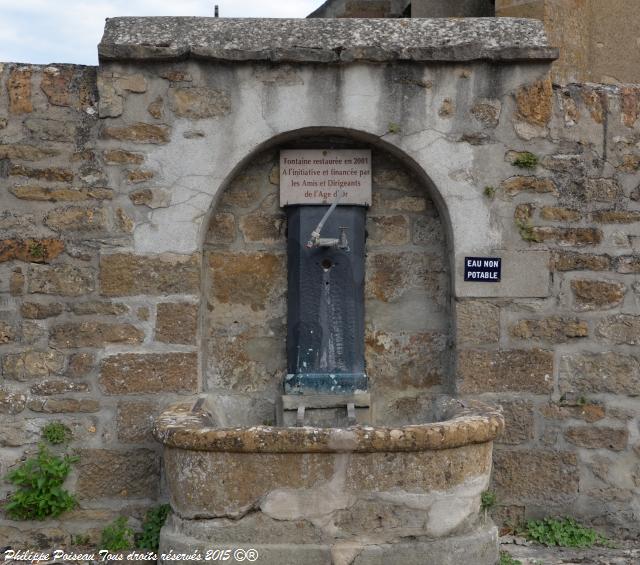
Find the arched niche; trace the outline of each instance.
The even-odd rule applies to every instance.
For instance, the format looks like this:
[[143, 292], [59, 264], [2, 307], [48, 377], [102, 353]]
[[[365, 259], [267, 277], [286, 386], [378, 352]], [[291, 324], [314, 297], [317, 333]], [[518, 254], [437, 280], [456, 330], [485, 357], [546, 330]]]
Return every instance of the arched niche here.
[[365, 358], [370, 384], [373, 418], [376, 423], [401, 424], [429, 420], [433, 397], [453, 390], [452, 352], [453, 334], [452, 279], [452, 232], [444, 202], [426, 174], [408, 157], [377, 138], [353, 131], [313, 129], [276, 137], [239, 163], [221, 189], [203, 233], [203, 294], [201, 323], [203, 384], [221, 425], [250, 425], [273, 421], [275, 399], [281, 394], [286, 368], [287, 259], [286, 250], [286, 217], [279, 205], [279, 150], [295, 148], [363, 148], [372, 150], [373, 202], [367, 213], [365, 305]]

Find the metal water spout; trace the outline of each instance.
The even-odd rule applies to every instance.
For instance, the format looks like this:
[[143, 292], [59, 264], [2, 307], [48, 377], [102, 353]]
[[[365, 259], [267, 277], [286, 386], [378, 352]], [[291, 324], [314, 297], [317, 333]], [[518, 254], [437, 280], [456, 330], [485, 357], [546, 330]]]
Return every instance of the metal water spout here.
[[324, 225], [339, 203], [342, 195], [340, 193], [336, 199], [324, 215], [316, 227], [311, 233], [310, 238], [305, 247], [310, 249], [320, 247], [337, 248], [347, 252], [349, 251], [349, 246], [347, 236], [347, 227], [343, 226], [339, 227], [340, 233], [338, 238], [321, 238], [321, 232], [324, 226]]

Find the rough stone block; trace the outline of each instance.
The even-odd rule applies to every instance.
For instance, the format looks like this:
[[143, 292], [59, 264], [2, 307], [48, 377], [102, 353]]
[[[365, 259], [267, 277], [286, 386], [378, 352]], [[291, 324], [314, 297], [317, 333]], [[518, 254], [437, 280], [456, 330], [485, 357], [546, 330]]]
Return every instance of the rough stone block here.
[[616, 267], [617, 272], [624, 274], [635, 274], [640, 273], [640, 256], [636, 255], [632, 255], [630, 256], [621, 256], [617, 258], [617, 262]]
[[553, 111], [553, 90], [550, 78], [546, 78], [526, 86], [520, 87], [515, 95], [517, 108], [518, 117], [526, 122], [536, 126], [546, 126], [551, 118]]
[[102, 295], [107, 296], [155, 295], [174, 294], [199, 294], [200, 274], [198, 255], [180, 255], [166, 254], [154, 256], [141, 256], [126, 254], [113, 254], [100, 257], [100, 290]]
[[636, 211], [620, 210], [603, 210], [595, 212], [591, 214], [593, 221], [598, 223], [609, 224], [626, 224], [640, 222], [640, 212]]
[[573, 338], [579, 338], [588, 337], [589, 331], [587, 322], [574, 318], [566, 318], [554, 316], [545, 319], [537, 320], [521, 320], [510, 327], [509, 332], [514, 339], [531, 340], [531, 339], [556, 343], [561, 343]]
[[90, 315], [113, 316], [118, 316], [126, 313], [130, 310], [125, 304], [112, 302], [92, 301], [80, 302], [69, 305], [73, 313], [77, 315]]
[[26, 405], [27, 399], [25, 395], [19, 392], [15, 392], [7, 389], [4, 387], [0, 387], [0, 414], [15, 415], [23, 411]]
[[56, 208], [48, 213], [44, 220], [45, 225], [55, 231], [62, 232], [89, 232], [102, 231], [107, 228], [107, 222], [106, 211], [100, 208], [72, 207]]
[[20, 176], [39, 180], [43, 180], [51, 182], [72, 182], [74, 178], [74, 174], [70, 169], [59, 167], [37, 168], [32, 168], [21, 165], [10, 165], [9, 172], [9, 176]]
[[31, 398], [27, 403], [27, 407], [31, 410], [35, 412], [52, 414], [65, 413], [96, 413], [100, 411], [100, 403], [96, 400], [85, 398]]
[[608, 255], [582, 254], [581, 253], [560, 251], [552, 253], [551, 266], [552, 270], [562, 272], [566, 271], [581, 270], [606, 271], [611, 268], [612, 258]]
[[25, 126], [30, 132], [32, 138], [44, 141], [67, 142], [73, 142], [77, 134], [77, 125], [72, 121], [65, 121], [32, 117], [24, 121]]
[[456, 303], [456, 327], [457, 343], [460, 345], [475, 345], [495, 343], [499, 343], [500, 331], [500, 308], [494, 304], [484, 301], [465, 300]]
[[174, 87], [169, 89], [169, 106], [176, 116], [183, 118], [195, 119], [218, 118], [231, 113], [231, 99], [228, 93], [217, 89], [198, 87], [182, 88]]
[[167, 392], [186, 393], [197, 393], [198, 379], [197, 353], [159, 353], [157, 354], [123, 354], [107, 357], [102, 362], [99, 382], [106, 394], [130, 394]]
[[268, 303], [282, 296], [286, 288], [286, 282], [285, 255], [270, 253], [209, 253], [208, 262], [211, 270], [212, 286], [211, 296], [218, 304], [240, 305], [247, 306], [253, 311], [267, 310]]
[[543, 178], [532, 176], [516, 176], [505, 180], [500, 184], [505, 193], [512, 196], [523, 192], [527, 192], [541, 194], [548, 193], [557, 194], [557, 188], [553, 180], [549, 178]]
[[367, 222], [368, 238], [367, 245], [406, 245], [410, 240], [410, 226], [407, 216], [397, 215], [395, 216], [367, 216]]
[[126, 126], [116, 127], [105, 127], [103, 130], [103, 138], [121, 141], [129, 141], [134, 143], [149, 144], [161, 144], [168, 143], [170, 139], [170, 129], [168, 126], [143, 123], [137, 123]]
[[109, 189], [97, 187], [89, 188], [70, 188], [48, 187], [36, 185], [22, 185], [10, 188], [10, 192], [17, 198], [24, 200], [55, 202], [77, 202], [93, 200], [111, 200], [113, 197], [113, 191]]
[[143, 163], [145, 158], [144, 155], [119, 149], [115, 149], [113, 150], [106, 150], [104, 153], [104, 157], [105, 163], [111, 165], [118, 164], [133, 164], [138, 165]]
[[66, 379], [47, 379], [35, 384], [30, 387], [30, 392], [35, 395], [46, 396], [56, 395], [73, 392], [89, 392], [89, 385], [86, 383], [79, 382]]
[[158, 491], [159, 479], [159, 457], [155, 451], [141, 449], [121, 451], [101, 449], [84, 449], [79, 452], [78, 477], [76, 488], [78, 496], [84, 500], [90, 500], [104, 498], [148, 498], [155, 499]]
[[594, 228], [562, 228], [560, 227], [536, 226], [531, 228], [529, 236], [531, 241], [540, 243], [547, 242], [554, 242], [560, 245], [578, 247], [592, 245], [598, 245], [602, 240], [603, 235], [601, 230]]
[[511, 450], [499, 449], [494, 452], [494, 460], [493, 483], [499, 499], [504, 502], [548, 504], [552, 505], [570, 502], [578, 496], [579, 486], [579, 470], [577, 458], [574, 453], [559, 451], [533, 450]]
[[118, 403], [116, 424], [118, 438], [121, 442], [128, 443], [152, 443], [154, 439], [152, 434], [152, 430], [155, 417], [158, 415], [159, 409], [157, 403], [146, 401], [122, 401]]
[[0, 263], [10, 261], [17, 260], [34, 263], [48, 263], [54, 260], [64, 251], [65, 245], [63, 241], [58, 239], [29, 239], [25, 240], [17, 239], [0, 240]]
[[571, 222], [579, 220], [582, 215], [579, 210], [560, 207], [552, 206], [543, 206], [540, 213], [541, 218], [548, 221]]
[[71, 378], [78, 378], [87, 376], [95, 366], [95, 355], [92, 353], [75, 353], [70, 355], [68, 361], [68, 365], [66, 374]]
[[503, 410], [503, 414], [505, 418], [505, 428], [503, 433], [495, 442], [507, 445], [516, 445], [524, 443], [534, 438], [534, 420], [533, 403], [522, 400], [501, 400], [499, 403]]
[[28, 292], [35, 294], [46, 294], [66, 296], [80, 296], [92, 292], [95, 288], [94, 278], [95, 276], [93, 269], [68, 265], [45, 266], [35, 265], [30, 268], [28, 284]]
[[37, 161], [53, 157], [59, 154], [59, 151], [50, 148], [40, 147], [36, 145], [22, 144], [0, 144], [0, 159], [30, 161]]
[[194, 304], [182, 303], [160, 303], [157, 308], [156, 329], [155, 337], [157, 341], [168, 343], [195, 345], [195, 341], [197, 332], [198, 310], [198, 306]]
[[284, 235], [285, 235], [286, 220], [284, 216], [280, 211], [274, 212], [259, 210], [245, 216], [240, 219], [240, 230], [246, 243], [254, 243], [273, 244], [285, 241]]
[[640, 316], [628, 315], [621, 314], [616, 316], [611, 316], [605, 319], [598, 325], [597, 334], [617, 344], [637, 345], [640, 344]]
[[7, 88], [9, 99], [9, 111], [13, 114], [23, 114], [33, 112], [33, 107], [31, 98], [32, 90], [31, 86], [32, 70], [27, 67], [16, 67], [11, 69], [7, 83]]
[[208, 230], [207, 231], [207, 244], [217, 244], [232, 243], [236, 238], [236, 224], [234, 215], [230, 213], [224, 213], [220, 212], [213, 215], [210, 221]]
[[108, 344], [137, 344], [143, 341], [145, 335], [143, 331], [129, 324], [114, 324], [91, 321], [85, 322], [71, 322], [53, 327], [50, 333], [50, 344], [57, 348], [70, 348], [103, 347]]
[[575, 300], [576, 308], [580, 310], [605, 310], [614, 308], [620, 305], [624, 299], [625, 294], [627, 289], [625, 284], [616, 282], [584, 279], [586, 280], [575, 280], [571, 281], [571, 287]]
[[627, 429], [605, 427], [585, 426], [579, 427], [572, 427], [565, 430], [564, 436], [567, 441], [579, 447], [590, 449], [607, 449], [615, 451], [623, 451], [627, 446], [629, 437], [629, 433]]
[[497, 392], [514, 391], [547, 394], [553, 390], [553, 352], [539, 349], [530, 350], [510, 350], [500, 351], [466, 350], [461, 351], [458, 356], [458, 376], [460, 380], [459, 389], [462, 393]]
[[47, 97], [49, 103], [55, 106], [67, 107], [71, 106], [71, 82], [73, 78], [73, 73], [72, 69], [62, 69], [50, 66], [43, 71], [40, 87]]
[[19, 381], [27, 381], [33, 379], [45, 377], [62, 373], [64, 367], [65, 359], [64, 355], [54, 350], [47, 351], [29, 351], [4, 355], [2, 359], [2, 371], [4, 378]]
[[560, 393], [574, 392], [579, 394], [598, 393], [605, 393], [636, 396], [640, 394], [640, 360], [636, 357], [619, 353], [608, 352], [588, 353], [566, 355], [562, 357], [559, 378]]

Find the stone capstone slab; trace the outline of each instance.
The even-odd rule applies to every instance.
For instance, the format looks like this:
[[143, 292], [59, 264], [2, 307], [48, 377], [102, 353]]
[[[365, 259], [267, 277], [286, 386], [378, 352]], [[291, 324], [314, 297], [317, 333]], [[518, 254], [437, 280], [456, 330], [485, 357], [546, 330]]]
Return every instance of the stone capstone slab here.
[[552, 61], [558, 57], [558, 51], [549, 44], [541, 21], [509, 18], [416, 19], [250, 19], [177, 17], [107, 18], [103, 37], [98, 47], [100, 60], [104, 62], [116, 60], [173, 60], [189, 58], [225, 61], [258, 61], [324, 63], [347, 63], [355, 61], [381, 62], [398, 60], [419, 61]]

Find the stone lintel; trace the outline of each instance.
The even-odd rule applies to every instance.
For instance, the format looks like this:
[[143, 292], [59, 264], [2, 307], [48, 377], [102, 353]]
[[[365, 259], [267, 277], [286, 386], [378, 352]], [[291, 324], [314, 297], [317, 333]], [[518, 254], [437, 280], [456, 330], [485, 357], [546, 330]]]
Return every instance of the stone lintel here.
[[124, 60], [168, 61], [186, 59], [229, 61], [263, 61], [297, 63], [333, 63], [402, 61], [425, 62], [459, 62], [482, 61], [505, 62], [550, 62], [558, 58], [558, 50], [549, 45], [542, 22], [535, 20], [510, 18], [412, 19], [239, 19], [192, 17], [121, 17], [107, 19], [104, 34], [98, 49], [101, 62]]

